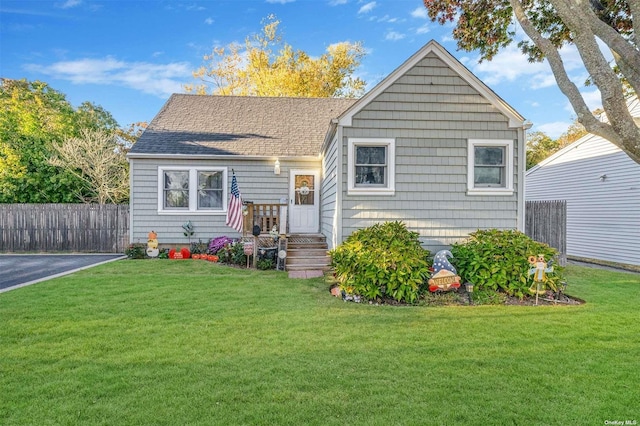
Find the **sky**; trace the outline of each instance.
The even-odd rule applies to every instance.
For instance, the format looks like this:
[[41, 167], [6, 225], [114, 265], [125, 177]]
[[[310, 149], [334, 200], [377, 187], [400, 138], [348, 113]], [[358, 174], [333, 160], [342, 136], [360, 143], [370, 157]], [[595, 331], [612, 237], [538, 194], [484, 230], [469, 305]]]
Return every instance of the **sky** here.
[[[363, 43], [367, 53], [355, 75], [367, 81], [367, 90], [372, 88], [430, 40], [436, 40], [509, 104], [534, 125], [530, 131], [542, 131], [555, 139], [566, 130], [576, 116], [557, 86], [547, 63], [529, 63], [513, 44], [492, 60], [480, 63], [478, 52], [459, 51], [452, 36], [453, 25], [442, 26], [429, 20], [421, 0], [211, 0], [207, 1], [133, 0], [0, 0], [0, 77], [44, 81], [52, 88], [65, 94], [69, 102], [76, 107], [86, 101], [99, 105], [111, 113], [121, 126], [143, 121], [150, 122], [172, 93], [184, 93], [184, 84], [197, 83], [191, 73], [203, 64], [203, 55], [234, 42], [243, 43], [245, 38], [260, 31], [264, 18], [273, 13], [279, 19], [284, 40], [293, 47], [314, 56], [321, 56], [331, 44], [346, 41]], [[577, 83], [592, 110], [600, 106], [599, 92], [592, 87], [583, 87], [587, 75], [575, 49], [563, 49], [562, 55], [572, 80]], [[524, 37], [523, 32], [516, 29], [517, 37]]]

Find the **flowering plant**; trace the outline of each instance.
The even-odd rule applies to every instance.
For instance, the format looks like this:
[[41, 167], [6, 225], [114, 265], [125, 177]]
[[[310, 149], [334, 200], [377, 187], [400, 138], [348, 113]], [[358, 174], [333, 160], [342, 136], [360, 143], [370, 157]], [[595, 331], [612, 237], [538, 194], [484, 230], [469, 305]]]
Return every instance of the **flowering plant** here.
[[230, 238], [225, 236], [220, 236], [222, 237], [217, 237], [211, 240], [209, 244], [208, 251], [211, 254], [216, 254], [225, 246], [234, 242], [234, 240]]

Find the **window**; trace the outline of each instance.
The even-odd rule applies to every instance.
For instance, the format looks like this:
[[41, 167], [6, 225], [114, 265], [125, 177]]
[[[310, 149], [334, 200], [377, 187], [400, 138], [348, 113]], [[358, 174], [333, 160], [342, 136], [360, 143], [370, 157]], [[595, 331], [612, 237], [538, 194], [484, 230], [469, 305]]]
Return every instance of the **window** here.
[[164, 209], [188, 209], [189, 205], [189, 171], [164, 171], [164, 201], [163, 205]]
[[395, 191], [395, 139], [363, 138], [349, 138], [348, 143], [348, 194], [362, 194], [393, 195]]
[[469, 140], [468, 149], [468, 194], [485, 195], [511, 195], [513, 192], [513, 141], [509, 140]]
[[198, 209], [216, 209], [221, 210], [224, 203], [223, 196], [223, 171], [197, 171], [198, 187]]
[[203, 213], [226, 213], [225, 199], [226, 195], [227, 170], [222, 168], [194, 168], [186, 167], [180, 168], [167, 167], [158, 169], [160, 186], [158, 205], [159, 212], [168, 213], [198, 212]]

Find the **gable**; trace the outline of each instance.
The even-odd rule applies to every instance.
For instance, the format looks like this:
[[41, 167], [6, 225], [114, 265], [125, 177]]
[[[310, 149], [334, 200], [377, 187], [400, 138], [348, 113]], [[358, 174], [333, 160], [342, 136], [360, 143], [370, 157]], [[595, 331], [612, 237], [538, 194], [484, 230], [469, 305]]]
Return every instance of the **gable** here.
[[[409, 95], [415, 92], [412, 88], [416, 85], [432, 86], [433, 93], [445, 95], [449, 94], [479, 96], [507, 119], [509, 128], [522, 128], [525, 119], [511, 107], [440, 45], [432, 40], [399, 67], [346, 111], [339, 117], [339, 124], [345, 126], [351, 126], [354, 116], [364, 109], [371, 103], [380, 99], [391, 86], [395, 86], [394, 93], [399, 89]], [[470, 103], [479, 102], [470, 98], [468, 102], [464, 99], [459, 99], [456, 103]], [[416, 97], [415, 102], [420, 102], [420, 98]], [[420, 71], [429, 69], [429, 72]], [[446, 102], [438, 102], [444, 105]]]

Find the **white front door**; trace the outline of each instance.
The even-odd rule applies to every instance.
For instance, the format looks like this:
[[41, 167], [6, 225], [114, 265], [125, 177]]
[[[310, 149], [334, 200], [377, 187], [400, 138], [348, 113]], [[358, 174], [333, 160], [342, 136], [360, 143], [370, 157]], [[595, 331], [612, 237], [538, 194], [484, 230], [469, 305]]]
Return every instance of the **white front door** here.
[[290, 170], [289, 217], [289, 233], [315, 233], [319, 232], [319, 194], [320, 190], [319, 183], [319, 171], [313, 170]]

